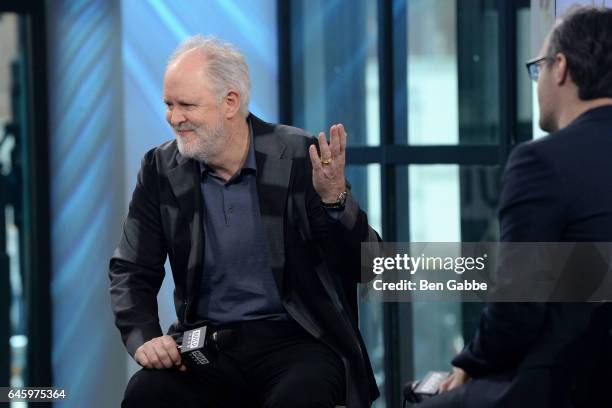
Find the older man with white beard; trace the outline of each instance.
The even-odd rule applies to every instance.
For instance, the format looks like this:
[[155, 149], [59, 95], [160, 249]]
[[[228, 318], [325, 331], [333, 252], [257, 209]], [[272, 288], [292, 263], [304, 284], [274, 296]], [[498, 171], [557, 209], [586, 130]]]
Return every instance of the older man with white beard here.
[[[356, 285], [360, 277], [360, 243], [381, 240], [368, 224], [366, 216], [351, 195], [344, 176], [346, 133], [342, 124], [330, 128], [330, 142], [322, 132], [317, 141], [299, 129], [264, 122], [248, 112], [250, 81], [245, 59], [233, 46], [197, 35], [183, 43], [170, 59], [164, 79], [164, 101], [167, 107], [166, 118], [177, 137], [145, 154], [119, 245], [110, 262], [111, 296], [116, 322], [128, 351], [144, 369], [135, 374], [126, 388], [123, 407], [213, 406], [218, 407], [333, 407], [339, 403], [351, 407], [367, 407], [379, 395], [366, 351], [357, 326]], [[193, 372], [185, 366], [177, 349], [183, 331], [207, 325], [207, 346], [216, 357], [206, 372]], [[164, 336], [158, 322], [156, 297], [163, 279], [165, 258], [169, 256], [175, 286], [174, 297], [178, 319]], [[220, 332], [230, 341], [218, 342]]]

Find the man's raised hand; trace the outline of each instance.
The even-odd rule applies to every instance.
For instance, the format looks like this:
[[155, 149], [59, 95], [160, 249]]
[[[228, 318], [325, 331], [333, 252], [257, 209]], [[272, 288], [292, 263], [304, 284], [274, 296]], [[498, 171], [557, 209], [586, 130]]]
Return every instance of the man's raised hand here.
[[318, 139], [319, 143], [320, 155], [318, 153], [315, 145], [310, 145], [309, 152], [313, 170], [313, 185], [323, 202], [327, 203], [331, 203], [335, 202], [340, 194], [346, 190], [346, 184], [344, 172], [345, 166], [345, 155], [347, 134], [342, 124], [337, 124], [330, 127], [330, 142], [328, 143], [324, 132], [320, 133]]

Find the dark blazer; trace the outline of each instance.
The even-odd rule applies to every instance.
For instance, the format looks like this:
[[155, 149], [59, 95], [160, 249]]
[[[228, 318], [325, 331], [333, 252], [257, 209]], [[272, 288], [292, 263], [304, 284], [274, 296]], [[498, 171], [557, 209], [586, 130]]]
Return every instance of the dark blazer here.
[[[356, 285], [360, 277], [360, 245], [362, 241], [380, 241], [379, 235], [368, 225], [366, 214], [359, 209], [354, 227], [350, 232], [339, 222], [331, 223], [312, 184], [312, 170], [307, 148], [316, 141], [303, 131], [292, 127], [266, 123], [250, 114], [254, 137], [257, 168], [257, 182], [262, 222], [267, 238], [272, 270], [286, 311], [310, 333], [337, 352], [346, 367], [346, 407], [368, 407], [379, 395], [367, 353], [358, 329]], [[197, 162], [180, 155], [174, 140], [149, 151], [143, 160], [120, 242], [110, 262], [110, 293], [117, 326], [128, 351], [131, 355], [145, 342], [163, 334], [159, 324], [156, 296], [163, 281], [165, 258], [169, 257], [175, 286], [174, 301], [178, 320], [169, 328], [169, 334], [176, 334], [201, 323], [195, 315], [203, 264], [202, 202]]]
[[[462, 368], [475, 379], [467, 384], [465, 396], [465, 407], [570, 407], [595, 407], [612, 406], [602, 393], [610, 393], [609, 386], [604, 385], [612, 368], [608, 353], [612, 339], [607, 332], [612, 325], [610, 306], [591, 303], [491, 303], [484, 310], [476, 336], [453, 361], [454, 365]], [[593, 109], [583, 114], [567, 127], [547, 137], [519, 145], [512, 153], [503, 177], [499, 212], [502, 241], [549, 242], [612, 242], [612, 106]]]

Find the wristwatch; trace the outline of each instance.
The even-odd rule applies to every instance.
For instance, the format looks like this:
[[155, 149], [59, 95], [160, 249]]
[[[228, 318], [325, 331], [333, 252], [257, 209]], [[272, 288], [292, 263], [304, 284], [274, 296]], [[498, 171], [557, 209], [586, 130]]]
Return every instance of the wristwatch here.
[[339, 194], [335, 202], [330, 203], [322, 202], [322, 204], [323, 208], [327, 209], [336, 210], [343, 210], [345, 207], [347, 196], [347, 192], [346, 190]]

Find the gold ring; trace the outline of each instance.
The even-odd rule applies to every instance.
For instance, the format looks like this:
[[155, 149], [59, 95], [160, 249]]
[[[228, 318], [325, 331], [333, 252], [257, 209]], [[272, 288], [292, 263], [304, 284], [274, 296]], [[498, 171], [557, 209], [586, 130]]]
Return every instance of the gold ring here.
[[331, 162], [331, 158], [324, 158], [326, 159], [322, 159], [321, 161], [323, 165], [329, 165]]

